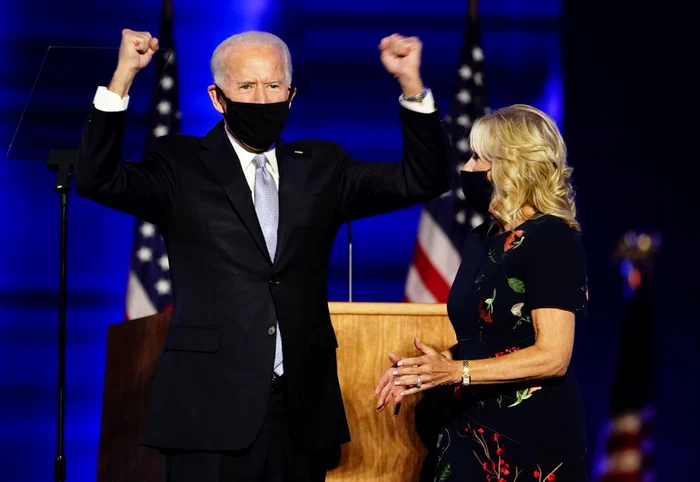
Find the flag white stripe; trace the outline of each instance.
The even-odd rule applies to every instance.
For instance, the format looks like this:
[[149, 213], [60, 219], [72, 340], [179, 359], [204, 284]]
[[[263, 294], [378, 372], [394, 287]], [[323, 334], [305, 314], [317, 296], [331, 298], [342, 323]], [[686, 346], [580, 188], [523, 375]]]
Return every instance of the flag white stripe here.
[[406, 298], [409, 302], [436, 303], [436, 299], [424, 284], [418, 272], [414, 266], [411, 265], [407, 278], [405, 293]]
[[420, 221], [418, 235], [418, 242], [422, 247], [424, 252], [429, 259], [432, 265], [445, 281], [448, 285], [452, 285], [461, 261], [460, 253], [456, 249], [446, 234], [427, 211], [423, 210]]
[[126, 309], [127, 317], [131, 320], [155, 314], [157, 311], [145, 290], [141, 284], [138, 278], [134, 273], [130, 271], [126, 299]]

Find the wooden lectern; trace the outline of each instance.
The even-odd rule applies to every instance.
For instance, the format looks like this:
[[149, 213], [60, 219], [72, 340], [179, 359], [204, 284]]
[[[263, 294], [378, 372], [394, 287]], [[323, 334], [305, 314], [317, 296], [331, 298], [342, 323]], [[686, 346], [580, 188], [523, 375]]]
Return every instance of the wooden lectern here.
[[[447, 318], [445, 304], [389, 303], [334, 303], [329, 303], [331, 316], [338, 340], [338, 370], [352, 441], [342, 446], [340, 464], [328, 472], [327, 482], [397, 482], [418, 482], [422, 463], [427, 451], [419, 438], [415, 425], [415, 407], [421, 396], [409, 397], [403, 402], [399, 416], [395, 419], [389, 412], [377, 413], [374, 389], [377, 379], [389, 365], [388, 352], [409, 355], [417, 354], [412, 340], [417, 335], [424, 343], [443, 350], [455, 344], [455, 334]], [[164, 478], [162, 457], [155, 451], [141, 446], [140, 440], [152, 379], [170, 318], [169, 312], [111, 325], [108, 329], [107, 351], [98, 470], [98, 482], [162, 482]]]

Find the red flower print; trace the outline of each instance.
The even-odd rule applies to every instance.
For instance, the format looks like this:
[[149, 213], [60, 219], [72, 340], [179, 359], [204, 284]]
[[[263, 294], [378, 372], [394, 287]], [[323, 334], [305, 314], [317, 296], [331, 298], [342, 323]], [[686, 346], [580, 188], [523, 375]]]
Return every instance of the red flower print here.
[[485, 305], [484, 301], [480, 301], [479, 304], [479, 308], [480, 316], [481, 318], [484, 322], [489, 324], [493, 322], [490, 311], [488, 305]]
[[494, 357], [498, 357], [506, 355], [520, 350], [520, 348], [515, 346], [513, 347], [507, 348], [506, 350], [498, 352], [494, 354]]
[[541, 467], [537, 464], [537, 470], [534, 471], [534, 478], [538, 479], [538, 481], [542, 482], [542, 480], [546, 482], [554, 482], [556, 478], [555, 472], [564, 464], [561, 461], [548, 475], [547, 474], [543, 480], [542, 477], [543, 476]]
[[483, 428], [479, 428], [478, 431], [479, 434], [483, 434], [484, 433], [484, 429]]
[[496, 453], [498, 456], [502, 456], [504, 453], [503, 449], [499, 447], [496, 452]]
[[521, 245], [524, 239], [524, 230], [518, 230], [511, 233], [506, 239], [504, 245], [504, 253], [512, 249], [516, 248]]
[[494, 433], [493, 438], [494, 441], [498, 441], [500, 437], [501, 436], [497, 433]]

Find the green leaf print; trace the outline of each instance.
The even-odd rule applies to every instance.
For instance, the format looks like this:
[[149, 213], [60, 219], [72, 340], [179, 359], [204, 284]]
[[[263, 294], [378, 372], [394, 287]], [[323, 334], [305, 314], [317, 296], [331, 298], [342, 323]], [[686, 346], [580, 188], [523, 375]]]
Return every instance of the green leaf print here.
[[491, 311], [492, 311], [492, 305], [495, 300], [496, 295], [496, 291], [495, 287], [493, 293], [492, 297], [485, 300], [486, 305], [488, 306]]
[[525, 317], [520, 317], [513, 327], [513, 329], [515, 329], [523, 323], [523, 322], [532, 323], [532, 322], [529, 315]]
[[516, 278], [508, 278], [508, 283], [511, 289], [516, 292], [519, 293], [524, 293], [525, 291], [525, 287], [524, 282]]
[[495, 250], [491, 249], [489, 249], [487, 253], [487, 256], [490, 261], [496, 264], [500, 264], [502, 261], [503, 256], [498, 254]]
[[517, 398], [515, 402], [508, 406], [508, 408], [514, 407], [518, 405], [532, 396], [534, 392], [541, 389], [543, 387], [530, 387], [532, 388], [527, 388], [519, 390], [515, 393]]
[[525, 400], [531, 397], [532, 395], [529, 391], [529, 389], [524, 389], [516, 392], [517, 399], [515, 402], [508, 406], [510, 408], [518, 405], [524, 401]]
[[451, 467], [448, 463], [443, 469], [441, 473], [439, 481], [442, 482], [452, 475], [451, 471]]

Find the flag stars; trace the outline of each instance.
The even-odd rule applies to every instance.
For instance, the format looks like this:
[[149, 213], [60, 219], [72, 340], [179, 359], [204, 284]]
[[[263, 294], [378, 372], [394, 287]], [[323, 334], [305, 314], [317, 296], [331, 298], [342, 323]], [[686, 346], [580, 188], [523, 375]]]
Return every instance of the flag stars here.
[[467, 80], [472, 77], [472, 72], [471, 68], [467, 65], [463, 65], [458, 71], [459, 75], [463, 80]]
[[480, 72], [474, 75], [474, 81], [475, 85], [479, 86], [483, 86], [484, 82], [483, 75], [484, 74]]
[[156, 291], [161, 295], [165, 295], [170, 293], [171, 289], [171, 285], [170, 281], [164, 279], [160, 279], [155, 285]]
[[155, 227], [152, 223], [144, 222], [140, 228], [139, 230], [141, 235], [145, 238], [149, 238], [153, 236], [155, 233]]
[[458, 224], [464, 224], [466, 220], [466, 215], [464, 210], [461, 210], [457, 212], [455, 216], [455, 219]]
[[162, 115], [166, 115], [170, 114], [172, 107], [170, 102], [166, 101], [161, 101], [157, 106], [157, 108], [158, 112]]
[[468, 127], [470, 124], [470, 119], [468, 115], [464, 114], [465, 115], [460, 115], [457, 119], [457, 124], [463, 127]]
[[168, 127], [164, 125], [158, 125], [153, 131], [154, 136], [157, 137], [161, 137], [167, 135], [169, 131]]
[[168, 271], [169, 269], [169, 261], [168, 257], [164, 253], [160, 258], [158, 262], [160, 266], [163, 271]]
[[475, 62], [479, 62], [483, 60], [484, 56], [483, 52], [481, 48], [477, 46], [472, 49], [472, 57]]
[[463, 190], [460, 188], [459, 188], [455, 190], [455, 194], [459, 199], [463, 201], [465, 200], [465, 196]]
[[456, 96], [460, 103], [465, 104], [471, 102], [471, 95], [468, 90], [462, 88]]
[[463, 138], [459, 140], [456, 144], [457, 149], [461, 152], [467, 152], [469, 148], [469, 144], [467, 140]]
[[141, 261], [143, 262], [147, 262], [151, 260], [152, 258], [152, 250], [149, 248], [144, 246], [139, 249], [136, 253], [137, 258]]
[[484, 218], [479, 214], [478, 213], [474, 213], [470, 219], [470, 223], [472, 228], [475, 228], [480, 225], [484, 223]]
[[174, 86], [174, 79], [169, 76], [165, 76], [161, 79], [160, 83], [161, 87], [166, 91], [170, 89]]

